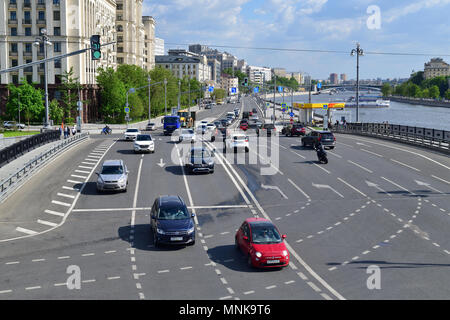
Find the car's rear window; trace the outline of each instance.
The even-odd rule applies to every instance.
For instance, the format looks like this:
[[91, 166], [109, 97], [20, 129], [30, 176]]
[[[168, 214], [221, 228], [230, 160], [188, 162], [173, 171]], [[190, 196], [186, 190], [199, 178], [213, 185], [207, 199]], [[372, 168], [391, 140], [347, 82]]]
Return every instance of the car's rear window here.
[[331, 139], [335, 136], [331, 133], [321, 133], [321, 137], [326, 139], [330, 139], [331, 137]]
[[126, 132], [138, 132], [138, 129], [127, 129]]
[[233, 139], [236, 140], [241, 141], [246, 140], [246, 137], [244, 136], [234, 136]]
[[265, 124], [264, 123], [263, 128], [268, 129], [273, 129], [276, 127], [272, 124]]
[[136, 140], [139, 141], [151, 141], [152, 139], [150, 135], [138, 135]]

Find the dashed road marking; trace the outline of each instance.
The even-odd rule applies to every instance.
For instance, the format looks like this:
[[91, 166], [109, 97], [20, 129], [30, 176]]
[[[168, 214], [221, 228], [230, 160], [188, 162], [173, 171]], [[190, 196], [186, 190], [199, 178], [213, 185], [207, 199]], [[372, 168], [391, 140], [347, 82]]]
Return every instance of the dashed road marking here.
[[30, 235], [34, 235], [39, 233], [38, 232], [28, 229], [23, 228], [21, 227], [17, 227], [15, 230], [19, 232], [25, 233]]
[[63, 206], [70, 207], [71, 205], [71, 204], [64, 202], [52, 200], [52, 203], [55, 204]]
[[40, 225], [41, 224], [53, 227], [57, 226], [59, 224], [43, 220], [38, 219], [37, 221]]

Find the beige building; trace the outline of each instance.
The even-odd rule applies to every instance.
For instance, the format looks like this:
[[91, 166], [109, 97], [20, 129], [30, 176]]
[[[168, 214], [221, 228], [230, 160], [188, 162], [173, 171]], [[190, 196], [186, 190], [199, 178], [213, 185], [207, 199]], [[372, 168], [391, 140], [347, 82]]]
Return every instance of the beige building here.
[[272, 70], [274, 74], [278, 77], [287, 77], [286, 70], [285, 68], [273, 68]]
[[[222, 88], [224, 89], [228, 96], [229, 95], [234, 95], [239, 93], [238, 85], [239, 83], [239, 78], [237, 77], [233, 77], [227, 74], [222, 74], [221, 81]], [[236, 93], [231, 93], [232, 89], [230, 88], [236, 88]]]
[[442, 58], [432, 58], [429, 62], [424, 64], [424, 78], [427, 79], [436, 77], [441, 76], [449, 76], [450, 74], [450, 65], [445, 62]]
[[[41, 31], [45, 29], [52, 45], [47, 47], [47, 56], [51, 57], [90, 47], [90, 36], [94, 34], [101, 34], [101, 43], [114, 42], [116, 4], [114, 0], [66, 0], [62, 1], [54, 0], [2, 0], [0, 4], [0, 68], [3, 69], [43, 59], [44, 55], [44, 45], [34, 46], [35, 38], [41, 35]], [[115, 67], [116, 56], [115, 47], [111, 45], [102, 49], [102, 58], [97, 61], [91, 60], [91, 52], [48, 63], [48, 84], [59, 84], [64, 71], [69, 71], [73, 67], [75, 77], [79, 78], [81, 84], [94, 84], [96, 77], [96, 69], [101, 66], [108, 66]], [[36, 65], [28, 68], [6, 74], [1, 74], [0, 84], [17, 83], [23, 78], [40, 84], [44, 83], [44, 65]]]
[[117, 7], [116, 14], [117, 49], [117, 64], [133, 64], [141, 67], [144, 69], [149, 70], [153, 68], [155, 64], [154, 58], [155, 44], [155, 20], [149, 16], [142, 16], [142, 8], [143, 0], [116, 0]]
[[171, 70], [174, 75], [179, 78], [184, 78], [186, 75], [192, 79], [194, 78], [201, 82], [211, 81], [211, 67], [208, 63], [207, 57], [203, 55], [199, 55], [195, 53], [184, 50], [173, 49], [168, 51], [168, 55], [156, 56], [155, 61], [156, 67], [161, 67], [166, 69]]

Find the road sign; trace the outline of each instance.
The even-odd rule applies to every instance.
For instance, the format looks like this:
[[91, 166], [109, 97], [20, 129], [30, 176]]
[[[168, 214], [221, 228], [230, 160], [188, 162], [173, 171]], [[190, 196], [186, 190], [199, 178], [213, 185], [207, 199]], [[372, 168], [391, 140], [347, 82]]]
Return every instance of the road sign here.
[[318, 83], [317, 84], [317, 88], [320, 89], [321, 89], [322, 85], [322, 83], [320, 82]]
[[287, 107], [285, 103], [281, 104], [282, 113], [283, 112], [287, 111]]
[[237, 91], [236, 92], [236, 87], [232, 87], [231, 89], [231, 93], [236, 93]]
[[294, 113], [292, 112], [289, 113], [290, 117], [294, 117]]
[[258, 93], [259, 91], [259, 87], [255, 87], [254, 89], [254, 93]]
[[283, 92], [283, 87], [282, 86], [278, 86], [278, 92], [281, 92], [279, 93]]
[[209, 92], [213, 92], [214, 90], [214, 86], [209, 86], [208, 90]]
[[129, 108], [128, 106], [124, 108], [125, 113], [129, 113], [130, 111], [130, 106]]
[[329, 109], [328, 108], [328, 105], [327, 104], [323, 104], [323, 107], [321, 107], [325, 110]]

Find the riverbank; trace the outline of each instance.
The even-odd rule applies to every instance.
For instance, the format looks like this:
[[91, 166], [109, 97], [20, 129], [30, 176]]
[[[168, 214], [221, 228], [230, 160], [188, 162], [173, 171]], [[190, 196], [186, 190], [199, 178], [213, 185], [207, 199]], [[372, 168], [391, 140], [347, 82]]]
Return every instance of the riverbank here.
[[390, 101], [394, 101], [404, 103], [427, 106], [440, 107], [450, 108], [450, 100], [448, 100], [438, 101], [433, 99], [419, 98], [406, 97], [398, 96], [389, 96]]

